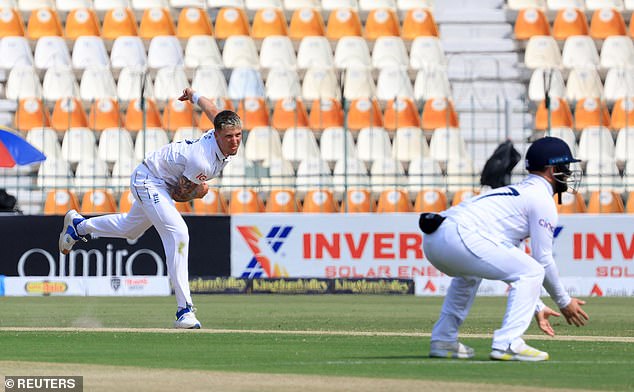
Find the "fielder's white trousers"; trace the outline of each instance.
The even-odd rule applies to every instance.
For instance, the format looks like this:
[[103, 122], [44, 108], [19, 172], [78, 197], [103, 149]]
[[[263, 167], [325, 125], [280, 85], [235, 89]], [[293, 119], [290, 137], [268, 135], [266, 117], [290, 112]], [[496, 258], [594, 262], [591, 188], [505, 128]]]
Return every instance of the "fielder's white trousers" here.
[[159, 233], [164, 247], [168, 272], [175, 294], [178, 307], [185, 307], [192, 302], [188, 278], [188, 257], [189, 241], [188, 228], [183, 218], [176, 208], [174, 203], [167, 190], [165, 182], [161, 179], [153, 176], [145, 165], [141, 164], [136, 168], [131, 177], [131, 191], [135, 199], [128, 214], [111, 214], [87, 219], [80, 229], [90, 234], [94, 234], [100, 237], [111, 237], [133, 239], [139, 238], [152, 224]]
[[444, 273], [453, 277], [442, 307], [439, 319], [433, 327], [431, 341], [449, 341], [453, 342], [458, 340], [458, 330], [468, 313], [482, 279], [500, 280], [510, 284], [506, 311], [501, 328], [494, 332], [492, 348], [505, 351], [513, 342], [518, 343], [522, 336], [529, 326], [539, 298], [544, 277], [544, 268], [534, 259], [518, 248], [477, 231], [458, 224], [447, 218], [435, 233], [424, 235], [423, 244], [425, 255], [434, 266]]

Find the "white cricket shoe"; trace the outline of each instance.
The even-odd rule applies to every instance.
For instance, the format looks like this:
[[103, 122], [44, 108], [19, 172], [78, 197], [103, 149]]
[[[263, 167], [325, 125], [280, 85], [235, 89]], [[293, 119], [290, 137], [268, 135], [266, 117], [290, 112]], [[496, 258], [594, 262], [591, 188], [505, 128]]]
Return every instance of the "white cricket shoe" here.
[[188, 306], [180, 310], [176, 314], [176, 320], [174, 323], [174, 328], [179, 329], [201, 329], [201, 323], [197, 319], [195, 315], [193, 307]]
[[464, 359], [468, 359], [473, 358], [475, 354], [473, 348], [470, 347], [458, 342], [432, 341], [431, 344], [429, 356], [433, 358], [443, 358]]
[[533, 348], [522, 341], [520, 343], [512, 344], [505, 350], [493, 349], [489, 357], [494, 360], [509, 361], [528, 361], [530, 362], [545, 361], [549, 359], [549, 353]]
[[64, 220], [64, 225], [59, 237], [59, 251], [64, 254], [69, 254], [76, 242], [80, 240], [87, 242], [86, 236], [80, 236], [77, 232], [77, 225], [86, 219], [75, 210], [71, 210], [66, 213]]

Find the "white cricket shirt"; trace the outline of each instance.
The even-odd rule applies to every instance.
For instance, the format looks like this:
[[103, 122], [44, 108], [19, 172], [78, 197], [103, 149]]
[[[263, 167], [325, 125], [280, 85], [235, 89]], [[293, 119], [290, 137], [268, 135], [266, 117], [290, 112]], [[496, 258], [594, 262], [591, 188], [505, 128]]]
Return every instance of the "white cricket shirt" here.
[[162, 179], [169, 185], [177, 185], [180, 177], [184, 176], [194, 183], [199, 184], [218, 176], [229, 161], [231, 157], [225, 157], [219, 148], [215, 139], [213, 130], [210, 130], [198, 139], [192, 140], [187, 140], [171, 143], [150, 154], [145, 158], [144, 162], [155, 176]]
[[565, 307], [570, 302], [570, 298], [560, 281], [552, 253], [552, 249], [554, 233], [558, 220], [558, 215], [555, 202], [553, 198], [553, 189], [549, 182], [541, 176], [530, 174], [521, 183], [494, 189], [465, 201], [440, 214], [458, 223], [460, 230], [476, 231], [492, 240], [517, 246], [523, 240], [530, 236], [531, 256], [545, 268], [544, 286], [559, 307]]

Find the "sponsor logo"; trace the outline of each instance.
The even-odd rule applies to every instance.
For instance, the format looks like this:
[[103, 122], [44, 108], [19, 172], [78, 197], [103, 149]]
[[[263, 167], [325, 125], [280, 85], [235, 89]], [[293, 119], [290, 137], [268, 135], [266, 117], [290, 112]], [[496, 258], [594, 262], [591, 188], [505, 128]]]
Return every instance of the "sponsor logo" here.
[[540, 219], [538, 222], [539, 225], [545, 228], [550, 231], [554, 236], [555, 229], [554, 227], [548, 220], [544, 219]]
[[[272, 262], [270, 258], [280, 255], [280, 250], [294, 227], [290, 226], [273, 226], [265, 237], [259, 228], [254, 226], [238, 226], [237, 229], [240, 233], [252, 252], [253, 256], [242, 273], [241, 278], [259, 278], [263, 275], [270, 278], [288, 276], [288, 272], [276, 262]], [[266, 249], [261, 245], [266, 244]]]
[[589, 295], [592, 296], [602, 297], [603, 296], [603, 292], [599, 285], [595, 283], [593, 286]]
[[634, 234], [627, 234], [622, 232], [614, 233], [607, 232], [602, 234], [588, 233], [573, 233], [573, 259], [578, 260], [584, 259], [588, 260], [601, 259], [611, 260], [616, 259], [632, 260], [634, 257]]
[[158, 193], [153, 193], [155, 194], [152, 194], [153, 203], [156, 204], [158, 204], [160, 202], [159, 195]]
[[328, 293], [328, 281], [317, 279], [299, 279], [277, 279], [273, 280], [267, 279], [254, 279], [252, 282], [252, 292], [256, 293], [296, 294], [323, 294]]
[[33, 281], [25, 283], [25, 291], [30, 294], [37, 294], [46, 295], [63, 293], [68, 290], [68, 286], [66, 282], [58, 281], [50, 281], [46, 280], [44, 281]]
[[311, 259], [320, 260], [358, 260], [368, 256], [377, 260], [414, 259], [423, 260], [422, 241], [422, 234], [416, 233], [374, 232], [376, 233], [363, 232], [358, 234], [344, 232], [327, 234], [321, 233], [303, 233], [303, 258], [307, 260]]
[[367, 294], [412, 294], [414, 288], [413, 281], [409, 280], [387, 279], [366, 280], [366, 279], [353, 280], [341, 279], [335, 279], [334, 284], [333, 293], [340, 293]]
[[128, 290], [143, 290], [149, 284], [149, 280], [146, 278], [126, 278], [124, 281], [125, 285]]
[[[28, 267], [38, 264], [44, 264], [48, 266], [48, 276], [90, 276], [91, 265], [95, 276], [133, 276], [133, 267], [140, 256], [139, 263], [146, 265], [149, 256], [149, 265], [147, 269], [156, 269], [156, 276], [164, 276], [164, 262], [161, 256], [149, 249], [140, 249], [130, 254], [127, 249], [114, 249], [113, 244], [107, 244], [105, 253], [97, 249], [86, 250], [80, 249], [73, 250], [69, 255], [59, 254], [55, 257], [45, 249], [39, 248], [30, 249], [23, 253], [19, 259], [17, 267], [18, 275], [22, 277], [27, 276]], [[147, 271], [142, 275], [151, 275]], [[79, 265], [82, 272], [77, 271]]]
[[205, 174], [201, 173], [199, 173], [196, 177], [199, 181], [204, 182], [208, 180], [209, 179]]
[[112, 277], [110, 281], [110, 282], [112, 289], [116, 292], [120, 288], [121, 284], [121, 279], [118, 277]]
[[240, 278], [228, 277], [229, 278], [219, 277], [214, 278], [201, 278], [190, 280], [190, 289], [192, 293], [246, 293], [248, 286], [248, 280]]

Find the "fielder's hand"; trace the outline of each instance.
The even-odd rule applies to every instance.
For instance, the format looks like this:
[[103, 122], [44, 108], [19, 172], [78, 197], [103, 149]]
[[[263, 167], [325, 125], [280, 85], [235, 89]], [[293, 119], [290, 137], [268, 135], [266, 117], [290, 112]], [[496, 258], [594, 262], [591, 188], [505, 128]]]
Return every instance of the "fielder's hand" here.
[[577, 327], [585, 325], [585, 320], [589, 320], [589, 317], [585, 311], [580, 307], [587, 302], [576, 298], [572, 298], [571, 302], [565, 307], [560, 309], [565, 318], [570, 325], [574, 324]]
[[193, 103], [192, 99], [193, 99], [194, 90], [193, 89], [188, 87], [184, 89], [182, 94], [178, 99], [181, 101], [189, 101]]
[[560, 313], [556, 312], [547, 306], [543, 306], [545, 307], [535, 315], [535, 318], [541, 331], [550, 336], [555, 336], [555, 332], [548, 319], [551, 316], [555, 317], [559, 317]]

